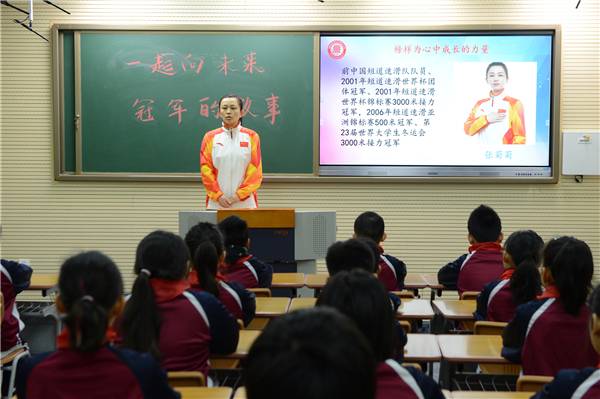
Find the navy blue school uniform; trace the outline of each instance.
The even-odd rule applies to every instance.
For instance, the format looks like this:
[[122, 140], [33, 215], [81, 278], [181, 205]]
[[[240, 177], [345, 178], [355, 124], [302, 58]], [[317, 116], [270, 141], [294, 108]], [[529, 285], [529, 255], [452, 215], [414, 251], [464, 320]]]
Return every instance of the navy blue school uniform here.
[[485, 284], [483, 289], [477, 297], [477, 306], [476, 310], [473, 314], [476, 320], [508, 323], [512, 318], [517, 308], [518, 304], [514, 302], [511, 292], [510, 285], [510, 280], [513, 274], [516, 269], [512, 268], [506, 270], [502, 275], [501, 280], [495, 280], [489, 283]]
[[503, 341], [502, 356], [516, 364], [522, 364], [522, 371], [524, 375], [531, 375], [554, 376], [560, 369], [579, 369], [596, 366], [600, 360], [600, 356], [595, 351], [589, 337], [588, 324], [590, 312], [585, 303], [579, 310], [579, 316], [574, 316], [566, 312], [555, 284], [547, 287], [545, 292], [535, 300], [519, 306], [513, 318], [502, 333]]
[[398, 259], [390, 255], [384, 253], [383, 247], [379, 246], [381, 253], [379, 261], [379, 266], [382, 267], [378, 277], [383, 283], [388, 291], [401, 291], [404, 287], [404, 282], [407, 272], [406, 264]]
[[541, 390], [531, 397], [531, 399], [596, 399], [600, 398], [600, 364], [597, 368], [590, 367], [582, 370], [562, 370], [558, 372], [551, 383], [545, 385]]
[[226, 248], [226, 257], [224, 261], [219, 267], [219, 272], [229, 281], [237, 282], [241, 284], [246, 288], [270, 288], [272, 283], [273, 273], [273, 267], [260, 261], [260, 260], [249, 253], [246, 247], [231, 245]]
[[57, 338], [58, 347], [56, 351], [39, 354], [29, 359], [18, 368], [16, 386], [18, 399], [41, 399], [50, 398], [73, 399], [103, 399], [107, 398], [120, 399], [179, 399], [181, 395], [169, 386], [166, 371], [148, 354], [141, 354], [131, 350], [118, 349], [108, 344], [101, 345], [98, 349], [86, 352], [77, 352], [69, 348], [69, 331], [65, 329]]
[[[228, 354], [234, 352], [237, 348], [239, 336], [239, 327], [236, 318], [228, 312], [224, 305], [210, 293], [192, 291], [188, 280], [166, 280], [152, 277], [150, 281], [161, 316], [158, 347], [163, 356], [161, 364], [167, 371], [199, 371], [207, 375], [210, 368], [208, 358], [210, 353]], [[115, 344], [122, 344], [122, 329], [116, 327], [118, 335]], [[118, 327], [118, 319], [114, 324]]]
[[502, 260], [502, 248], [500, 244], [491, 242], [484, 242], [469, 247], [469, 253], [463, 255], [453, 262], [449, 263], [438, 271], [438, 282], [451, 290], [457, 290], [460, 297], [464, 291], [482, 291], [484, 285], [489, 282], [500, 278], [505, 269]]
[[394, 360], [389, 359], [378, 364], [376, 370], [376, 380], [377, 386], [376, 399], [403, 398], [443, 399], [444, 396], [436, 382], [431, 378], [420, 371], [412, 367], [404, 367]]
[[[220, 288], [219, 299], [230, 313], [237, 319], [242, 320], [245, 327], [251, 322], [255, 315], [256, 310], [255, 295], [254, 293], [247, 290], [239, 283], [222, 281], [216, 281]], [[198, 282], [196, 270], [189, 273], [188, 279], [189, 280], [194, 291], [205, 292]]]

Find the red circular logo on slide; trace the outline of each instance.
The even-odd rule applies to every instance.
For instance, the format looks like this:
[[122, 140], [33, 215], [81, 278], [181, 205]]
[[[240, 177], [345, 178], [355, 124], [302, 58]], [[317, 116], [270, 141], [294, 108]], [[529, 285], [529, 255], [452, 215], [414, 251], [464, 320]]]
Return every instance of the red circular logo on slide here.
[[331, 43], [328, 47], [328, 52], [331, 57], [335, 59], [339, 59], [343, 57], [345, 55], [346, 51], [346, 47], [344, 43], [340, 41], [336, 40]]

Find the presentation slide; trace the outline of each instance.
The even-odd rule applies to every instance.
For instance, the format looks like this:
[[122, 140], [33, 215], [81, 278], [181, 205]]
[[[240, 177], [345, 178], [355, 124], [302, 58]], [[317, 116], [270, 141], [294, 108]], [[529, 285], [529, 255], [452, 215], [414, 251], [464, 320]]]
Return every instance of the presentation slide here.
[[396, 35], [362, 34], [321, 36], [320, 59], [320, 165], [495, 167], [510, 166], [548, 166], [550, 162], [550, 146], [552, 42], [552, 33], [503, 34], [426, 34]]

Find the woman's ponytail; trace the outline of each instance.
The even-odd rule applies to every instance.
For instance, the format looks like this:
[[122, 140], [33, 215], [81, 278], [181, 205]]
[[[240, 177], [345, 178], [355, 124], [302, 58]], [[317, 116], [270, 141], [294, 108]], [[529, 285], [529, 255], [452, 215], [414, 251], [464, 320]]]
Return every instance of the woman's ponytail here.
[[154, 293], [150, 281], [150, 275], [142, 271], [134, 282], [130, 299], [128, 301], [123, 316], [123, 348], [131, 349], [143, 353], [150, 353], [158, 362], [162, 361], [162, 354], [159, 349], [158, 345], [160, 326], [160, 312], [154, 298]]
[[594, 268], [593, 261], [593, 257], [589, 246], [584, 242], [573, 237], [562, 236], [549, 241], [544, 250], [544, 267], [548, 268], [552, 275], [553, 280], [560, 294], [561, 301], [564, 305], [566, 312], [578, 317], [581, 306], [585, 303], [592, 288], [591, 282]]
[[519, 305], [530, 301], [540, 294], [542, 285], [540, 273], [538, 269], [541, 259], [541, 255], [544, 245], [542, 238], [532, 230], [523, 230], [512, 233], [507, 240], [504, 248], [505, 252], [509, 254], [516, 268], [511, 278], [510, 283], [511, 294], [514, 302]]
[[79, 254], [68, 259], [62, 265], [58, 284], [60, 292], [60, 300], [66, 312], [63, 320], [69, 332], [70, 338], [70, 346], [74, 351], [85, 352], [97, 349], [105, 341], [111, 310], [123, 294], [123, 287], [122, 280], [119, 270], [112, 260], [100, 252], [93, 251]]
[[149, 353], [158, 361], [162, 361], [162, 355], [158, 346], [161, 321], [159, 308], [154, 297], [154, 292], [150, 280], [156, 278], [167, 280], [179, 280], [184, 279], [190, 257], [189, 252], [182, 239], [173, 233], [159, 230], [151, 233], [142, 240], [137, 248], [134, 272], [138, 274], [133, 286], [131, 296], [127, 303], [123, 316], [123, 347], [145, 353]]
[[203, 290], [206, 291], [219, 298], [220, 291], [219, 286], [215, 279], [219, 262], [219, 258], [215, 246], [209, 241], [203, 241], [198, 247], [193, 258], [193, 267], [196, 271], [199, 282]]

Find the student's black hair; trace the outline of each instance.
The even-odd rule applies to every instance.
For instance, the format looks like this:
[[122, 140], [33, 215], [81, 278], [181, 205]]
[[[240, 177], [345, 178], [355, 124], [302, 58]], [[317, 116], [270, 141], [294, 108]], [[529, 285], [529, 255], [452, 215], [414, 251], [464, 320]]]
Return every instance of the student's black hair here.
[[368, 211], [363, 213], [357, 217], [354, 223], [354, 234], [358, 237], [367, 237], [379, 244], [383, 237], [385, 230], [385, 224], [383, 218], [375, 212]]
[[134, 271], [137, 275], [133, 285], [132, 292], [124, 311], [123, 318], [123, 347], [143, 353], [149, 352], [158, 362], [162, 361], [162, 355], [158, 347], [160, 325], [161, 323], [159, 309], [155, 301], [153, 288], [150, 283], [150, 279], [157, 278], [168, 280], [179, 280], [184, 279], [190, 257], [188, 249], [180, 237], [170, 232], [160, 230], [151, 233], [144, 238], [137, 247]]
[[364, 336], [349, 318], [336, 310], [328, 307], [317, 307], [297, 311], [278, 318], [270, 322], [264, 331], [253, 344], [245, 361], [243, 372], [248, 399], [305, 399], [371, 399], [375, 397], [375, 361], [370, 346]]
[[345, 241], [339, 241], [331, 245], [328, 249], [326, 255], [326, 265], [329, 273], [332, 277], [340, 271], [350, 271], [356, 268], [361, 268], [373, 274], [376, 270], [372, 270], [374, 265], [373, 253], [367, 244], [357, 239], [350, 239]]
[[232, 245], [241, 246], [246, 246], [248, 240], [249, 234], [248, 225], [246, 221], [236, 215], [231, 215], [219, 222], [218, 227], [224, 235], [224, 241], [226, 248]]
[[374, 267], [373, 273], [377, 273], [378, 270], [380, 265], [379, 266], [379, 262], [381, 255], [381, 251], [378, 244], [376, 242], [369, 238], [365, 237], [360, 237], [356, 239], [366, 244], [370, 248], [373, 255], [374, 263], [373, 267]]
[[510, 255], [516, 268], [510, 280], [510, 288], [513, 301], [517, 304], [522, 304], [533, 300], [537, 295], [541, 294], [541, 277], [538, 268], [541, 262], [541, 258], [544, 245], [544, 241], [538, 234], [531, 230], [514, 231], [507, 239], [504, 246], [504, 251]]
[[588, 305], [590, 309], [591, 313], [590, 316], [591, 318], [591, 314], [596, 314], [599, 318], [600, 316], [600, 284], [598, 284], [594, 290], [592, 292], [589, 297], [588, 301]]
[[377, 363], [394, 357], [395, 349], [397, 345], [397, 334], [393, 309], [390, 305], [389, 295], [382, 282], [374, 276], [361, 269], [356, 269], [351, 272], [340, 272], [327, 283], [317, 301], [316, 306], [332, 306], [351, 318], [366, 337], [372, 347]]
[[509, 77], [508, 74], [507, 66], [502, 62], [493, 62], [489, 64], [486, 70], [486, 80], [488, 77], [488, 73], [490, 69], [491, 68], [495, 66], [501, 66], [504, 70], [507, 78]]
[[184, 240], [192, 256], [192, 267], [197, 273], [198, 280], [202, 289], [214, 295], [219, 298], [220, 292], [220, 288], [215, 279], [219, 264], [219, 258], [224, 251], [223, 238], [219, 229], [213, 224], [209, 222], [200, 222], [189, 230]]
[[491, 207], [485, 205], [481, 205], [474, 210], [473, 210], [468, 219], [468, 231], [478, 243], [491, 242], [496, 242], [498, 239], [502, 231], [501, 221], [498, 215]]
[[586, 301], [588, 295], [592, 288], [592, 277], [594, 268], [593, 261], [593, 257], [589, 246], [584, 242], [573, 237], [562, 236], [551, 240], [546, 244], [543, 254], [543, 266], [549, 269], [552, 275], [555, 284], [560, 294], [560, 299], [568, 313], [577, 316], [581, 307]]
[[[243, 102], [242, 98], [235, 94], [231, 93], [224, 95], [219, 101], [219, 111], [220, 109], [222, 100], [228, 98], [234, 98], [236, 99], [240, 109], [240, 113], [243, 109]], [[240, 117], [240, 124], [242, 121], [242, 117]]]
[[92, 251], [78, 254], [66, 260], [61, 267], [58, 285], [60, 292], [60, 299], [66, 311], [66, 315], [63, 320], [70, 334], [70, 345], [73, 350], [80, 352], [95, 350], [100, 346], [105, 338], [110, 316], [110, 311], [123, 293], [122, 277], [115, 263], [107, 256], [99, 252]]

